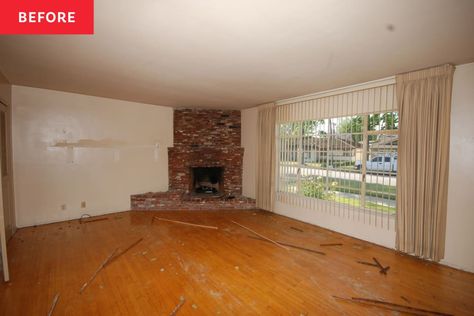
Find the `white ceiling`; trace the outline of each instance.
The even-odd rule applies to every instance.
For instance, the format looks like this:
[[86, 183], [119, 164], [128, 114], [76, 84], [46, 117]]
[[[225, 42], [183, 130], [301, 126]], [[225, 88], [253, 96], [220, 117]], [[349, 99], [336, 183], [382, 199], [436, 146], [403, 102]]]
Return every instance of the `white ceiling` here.
[[474, 61], [474, 0], [314, 0], [310, 1], [264, 0], [133, 0], [95, 0], [95, 34], [91, 36], [84, 35], [26, 36], [0, 36], [0, 69], [12, 84], [24, 85], [155, 104], [182, 107], [244, 108], [269, 101], [291, 97], [381, 78], [403, 72], [443, 63], [459, 64]]

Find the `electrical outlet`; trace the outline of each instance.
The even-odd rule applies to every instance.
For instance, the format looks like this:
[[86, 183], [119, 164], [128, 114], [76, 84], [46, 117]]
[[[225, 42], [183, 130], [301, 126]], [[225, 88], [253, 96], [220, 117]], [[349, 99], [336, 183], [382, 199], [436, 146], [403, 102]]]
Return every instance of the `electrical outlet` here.
[[67, 209], [67, 208], [66, 204], [63, 204], [59, 207], [61, 207], [61, 211], [62, 209], [63, 211]]
[[86, 208], [86, 201], [81, 201], [81, 208]]

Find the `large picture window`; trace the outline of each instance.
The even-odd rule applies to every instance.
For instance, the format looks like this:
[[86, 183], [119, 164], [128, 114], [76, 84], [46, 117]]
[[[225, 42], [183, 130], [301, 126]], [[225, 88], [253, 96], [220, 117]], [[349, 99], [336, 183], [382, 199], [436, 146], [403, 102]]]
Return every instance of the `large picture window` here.
[[329, 118], [318, 120], [311, 120], [278, 124], [278, 161], [277, 192], [329, 201], [339, 204], [369, 211], [393, 215], [396, 211], [396, 188], [398, 133], [398, 112], [384, 112], [371, 114]]

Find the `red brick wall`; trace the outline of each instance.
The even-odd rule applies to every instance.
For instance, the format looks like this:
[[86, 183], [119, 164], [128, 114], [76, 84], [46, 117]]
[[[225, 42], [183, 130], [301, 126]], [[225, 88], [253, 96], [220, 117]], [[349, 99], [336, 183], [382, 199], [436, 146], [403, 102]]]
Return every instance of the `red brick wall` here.
[[177, 147], [183, 146], [223, 148], [224, 147], [241, 148], [241, 116], [240, 111], [218, 110], [207, 110], [185, 109], [183, 110], [174, 110], [174, 146]]
[[223, 167], [224, 193], [229, 194], [242, 195], [242, 164], [244, 151], [241, 147], [241, 120], [240, 111], [212, 110], [185, 110], [174, 110], [174, 147], [168, 148], [169, 170], [169, 187], [171, 191], [188, 192], [189, 188], [192, 167]]
[[229, 147], [240, 147], [240, 111], [210, 110], [193, 110], [188, 109], [184, 110], [174, 110], [174, 147], [182, 146]]
[[223, 198], [217, 198], [188, 195], [176, 192], [159, 192], [153, 193], [149, 193], [133, 195], [131, 197], [131, 209], [136, 210], [211, 210], [234, 209], [255, 209], [256, 207], [254, 199], [240, 196], [231, 199]]

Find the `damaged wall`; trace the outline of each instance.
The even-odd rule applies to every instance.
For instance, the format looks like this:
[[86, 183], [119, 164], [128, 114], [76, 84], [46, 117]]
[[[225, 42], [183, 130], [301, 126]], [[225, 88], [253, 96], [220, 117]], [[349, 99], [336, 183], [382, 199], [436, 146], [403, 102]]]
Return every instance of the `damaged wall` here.
[[[168, 187], [168, 167], [167, 148], [173, 144], [173, 113], [171, 108], [56, 91], [19, 86], [13, 86], [13, 143], [15, 196], [17, 219], [17, 225], [21, 227], [76, 218], [85, 213], [93, 215], [130, 209], [130, 195], [150, 191], [166, 191]], [[82, 201], [86, 201], [86, 207], [81, 207]]]

